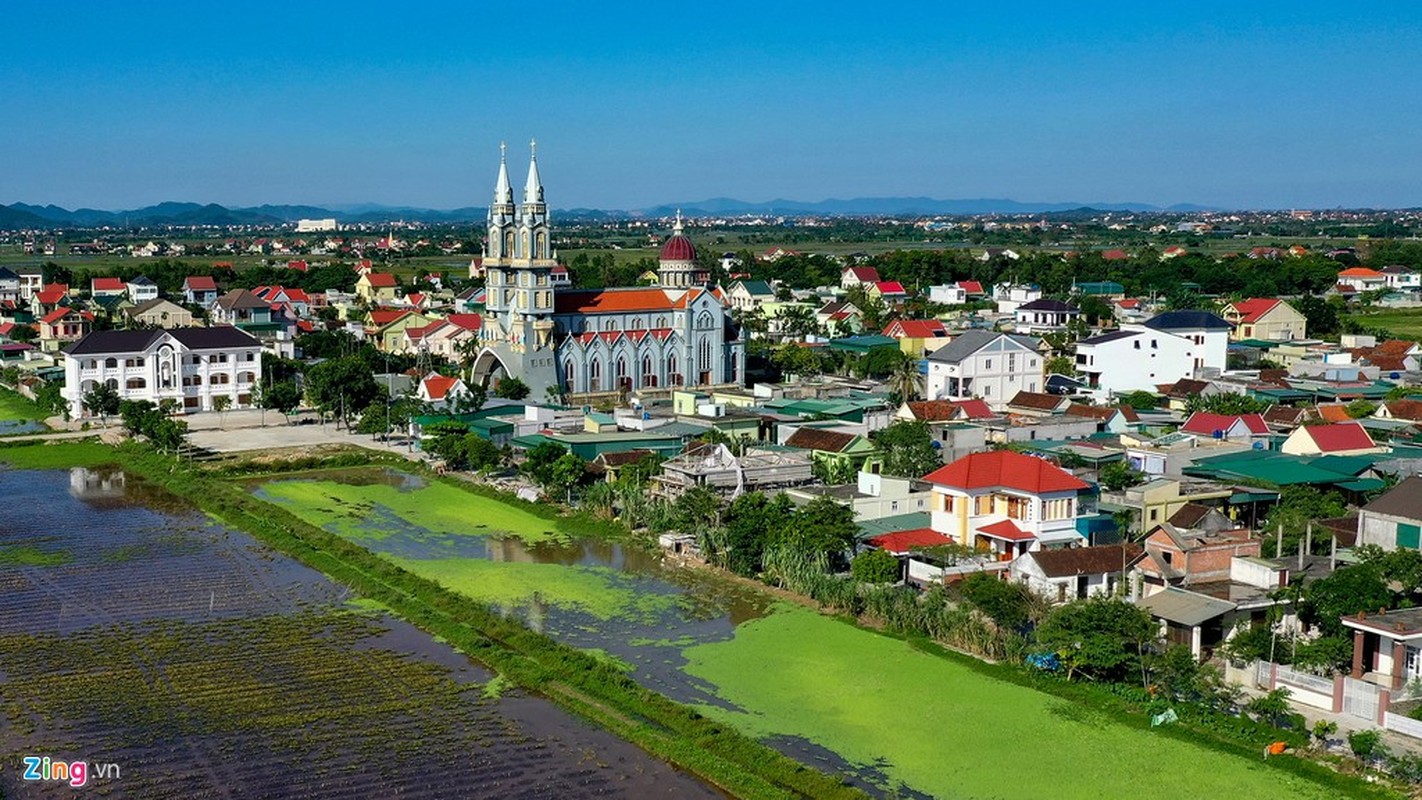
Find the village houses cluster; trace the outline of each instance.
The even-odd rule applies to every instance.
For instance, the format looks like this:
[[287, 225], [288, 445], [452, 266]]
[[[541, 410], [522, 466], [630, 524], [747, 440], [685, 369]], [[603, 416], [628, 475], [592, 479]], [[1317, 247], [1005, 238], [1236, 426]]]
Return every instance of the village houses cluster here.
[[[41, 268], [0, 268], [0, 358], [37, 381], [58, 381], [73, 419], [91, 417], [84, 400], [98, 385], [187, 414], [257, 407], [267, 359], [301, 359], [303, 335], [341, 330], [383, 353], [415, 355], [420, 365], [381, 384], [417, 396], [427, 410], [408, 430], [417, 446], [430, 420], [455, 419], [514, 455], [555, 441], [607, 479], [651, 453], [661, 459], [649, 491], [672, 500], [700, 486], [727, 497], [753, 491], [784, 492], [800, 504], [825, 496], [854, 510], [862, 550], [881, 549], [899, 559], [901, 580], [922, 587], [985, 571], [1028, 586], [1054, 603], [1103, 594], [1123, 596], [1149, 610], [1168, 639], [1207, 659], [1239, 632], [1263, 624], [1275, 590], [1298, 575], [1327, 575], [1358, 545], [1418, 549], [1422, 518], [1422, 450], [1422, 401], [1406, 394], [1422, 373], [1422, 345], [1353, 334], [1334, 341], [1310, 338], [1305, 318], [1285, 297], [1227, 299], [1210, 309], [1166, 309], [1158, 299], [1130, 297], [1113, 282], [1076, 283], [1067, 296], [1049, 297], [1034, 285], [961, 283], [916, 287], [882, 279], [875, 268], [847, 257], [838, 284], [803, 290], [751, 278], [727, 255], [728, 279], [714, 284], [680, 218], [668, 222], [657, 268], [633, 288], [574, 289], [568, 267], [557, 259], [535, 159], [518, 203], [501, 162], [483, 251], [461, 275], [397, 276], [397, 262], [338, 252], [329, 257], [351, 271], [350, 291], [309, 292], [282, 284], [233, 289], [231, 264], [220, 262], [167, 293], [146, 277], [86, 276], [81, 286], [45, 282]], [[1415, 612], [1385, 611], [1345, 621], [1357, 633], [1353, 679], [1391, 691], [1422, 677], [1422, 624]], [[1293, 487], [1339, 493], [1352, 510], [1309, 528], [1330, 554], [1284, 555], [1278, 537], [1260, 523]], [[900, 423], [922, 423], [937, 463], [919, 474], [891, 475], [877, 434]], [[1418, 289], [1417, 272], [1351, 267], [1339, 271], [1335, 294]], [[782, 368], [778, 380], [748, 355], [798, 347], [841, 370]], [[513, 378], [528, 386], [524, 397], [489, 399], [471, 412], [460, 399]], [[1080, 310], [1087, 297], [1105, 303], [1112, 313], [1089, 323]], [[892, 376], [858, 368], [886, 354], [901, 365]], [[1319, 691], [1316, 705], [1341, 703], [1341, 694]], [[884, 310], [872, 329], [865, 324], [869, 303]], [[773, 247], [760, 256], [769, 263], [793, 252]], [[285, 265], [295, 275], [314, 265], [294, 258]], [[375, 249], [398, 252], [392, 232]], [[1296, 616], [1282, 623], [1306, 634]]]

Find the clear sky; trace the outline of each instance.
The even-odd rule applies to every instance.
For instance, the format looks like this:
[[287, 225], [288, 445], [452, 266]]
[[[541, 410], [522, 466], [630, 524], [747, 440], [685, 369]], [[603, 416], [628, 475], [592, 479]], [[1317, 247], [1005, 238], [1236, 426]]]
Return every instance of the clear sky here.
[[556, 207], [633, 208], [721, 196], [750, 200], [906, 195], [952, 198], [1004, 197], [1026, 201], [1193, 202], [1244, 208], [1422, 206], [1422, 15], [1413, 3], [1215, 3], [721, 2], [637, 4], [592, 2], [316, 3], [6, 0], [0, 62], [0, 200], [118, 209], [173, 199], [227, 204], [370, 202], [448, 208], [489, 202], [500, 140], [508, 140], [515, 183], [522, 184], [529, 138], [536, 136], [548, 199]]

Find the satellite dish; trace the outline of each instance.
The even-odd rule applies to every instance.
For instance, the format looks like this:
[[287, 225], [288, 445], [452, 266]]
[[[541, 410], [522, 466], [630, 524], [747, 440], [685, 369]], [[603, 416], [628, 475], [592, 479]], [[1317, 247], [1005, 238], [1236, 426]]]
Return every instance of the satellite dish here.
[[1255, 441], [1252, 445], [1253, 450], [1265, 450], [1265, 443], [1261, 441]]

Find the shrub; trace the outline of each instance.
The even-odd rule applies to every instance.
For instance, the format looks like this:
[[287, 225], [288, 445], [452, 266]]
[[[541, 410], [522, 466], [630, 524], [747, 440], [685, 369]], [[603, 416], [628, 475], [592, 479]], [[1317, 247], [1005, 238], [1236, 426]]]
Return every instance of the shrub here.
[[866, 583], [893, 583], [900, 579], [901, 568], [898, 559], [886, 551], [877, 548], [865, 552], [855, 557], [851, 565], [851, 572], [855, 580]]

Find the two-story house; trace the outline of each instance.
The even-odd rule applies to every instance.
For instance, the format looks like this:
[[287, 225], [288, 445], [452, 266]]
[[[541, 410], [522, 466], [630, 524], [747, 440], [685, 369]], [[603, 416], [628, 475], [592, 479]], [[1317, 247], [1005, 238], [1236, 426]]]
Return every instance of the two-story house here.
[[79, 340], [90, 332], [94, 318], [92, 313], [62, 306], [39, 319], [39, 342], [41, 351], [48, 353], [58, 352], [67, 344]]
[[153, 281], [145, 276], [140, 275], [128, 282], [126, 288], [131, 302], [137, 305], [159, 298], [159, 288]]
[[1241, 340], [1247, 339], [1281, 341], [1306, 338], [1306, 318], [1285, 301], [1274, 298], [1253, 298], [1245, 300], [1236, 301], [1225, 306], [1222, 312], [1223, 318], [1235, 326], [1234, 338]]
[[211, 410], [214, 396], [229, 396], [232, 408], [251, 408], [261, 372], [261, 344], [254, 337], [231, 326], [207, 328], [194, 327], [169, 330], [110, 330], [91, 333], [65, 349], [65, 384], [61, 391], [74, 419], [86, 415], [82, 398], [97, 385], [108, 384], [125, 400], [145, 400], [158, 404], [171, 399], [183, 413]]
[[1044, 298], [1039, 298], [1019, 305], [1015, 310], [1015, 330], [1030, 334], [1047, 333], [1064, 329], [1080, 316], [1080, 310], [1074, 305], [1063, 301]]
[[960, 544], [994, 554], [1001, 560], [1010, 560], [1032, 550], [1086, 545], [1086, 540], [1076, 527], [1081, 513], [1079, 494], [1090, 489], [1089, 485], [1049, 461], [1007, 450], [970, 454], [926, 475], [923, 480], [932, 485], [934, 496], [930, 504], [931, 528]]
[[995, 410], [1002, 410], [1019, 391], [1037, 392], [1042, 390], [1044, 360], [1039, 350], [1040, 340], [1025, 336], [988, 331], [972, 330], [963, 333], [927, 356], [928, 368], [926, 387], [928, 400], [960, 400], [981, 397]]
[[217, 284], [211, 276], [189, 276], [184, 283], [184, 302], [205, 308], [209, 308], [215, 303], [219, 296]]
[[360, 276], [355, 285], [355, 294], [372, 306], [392, 303], [396, 301], [398, 284], [394, 275], [387, 273], [368, 272]]

